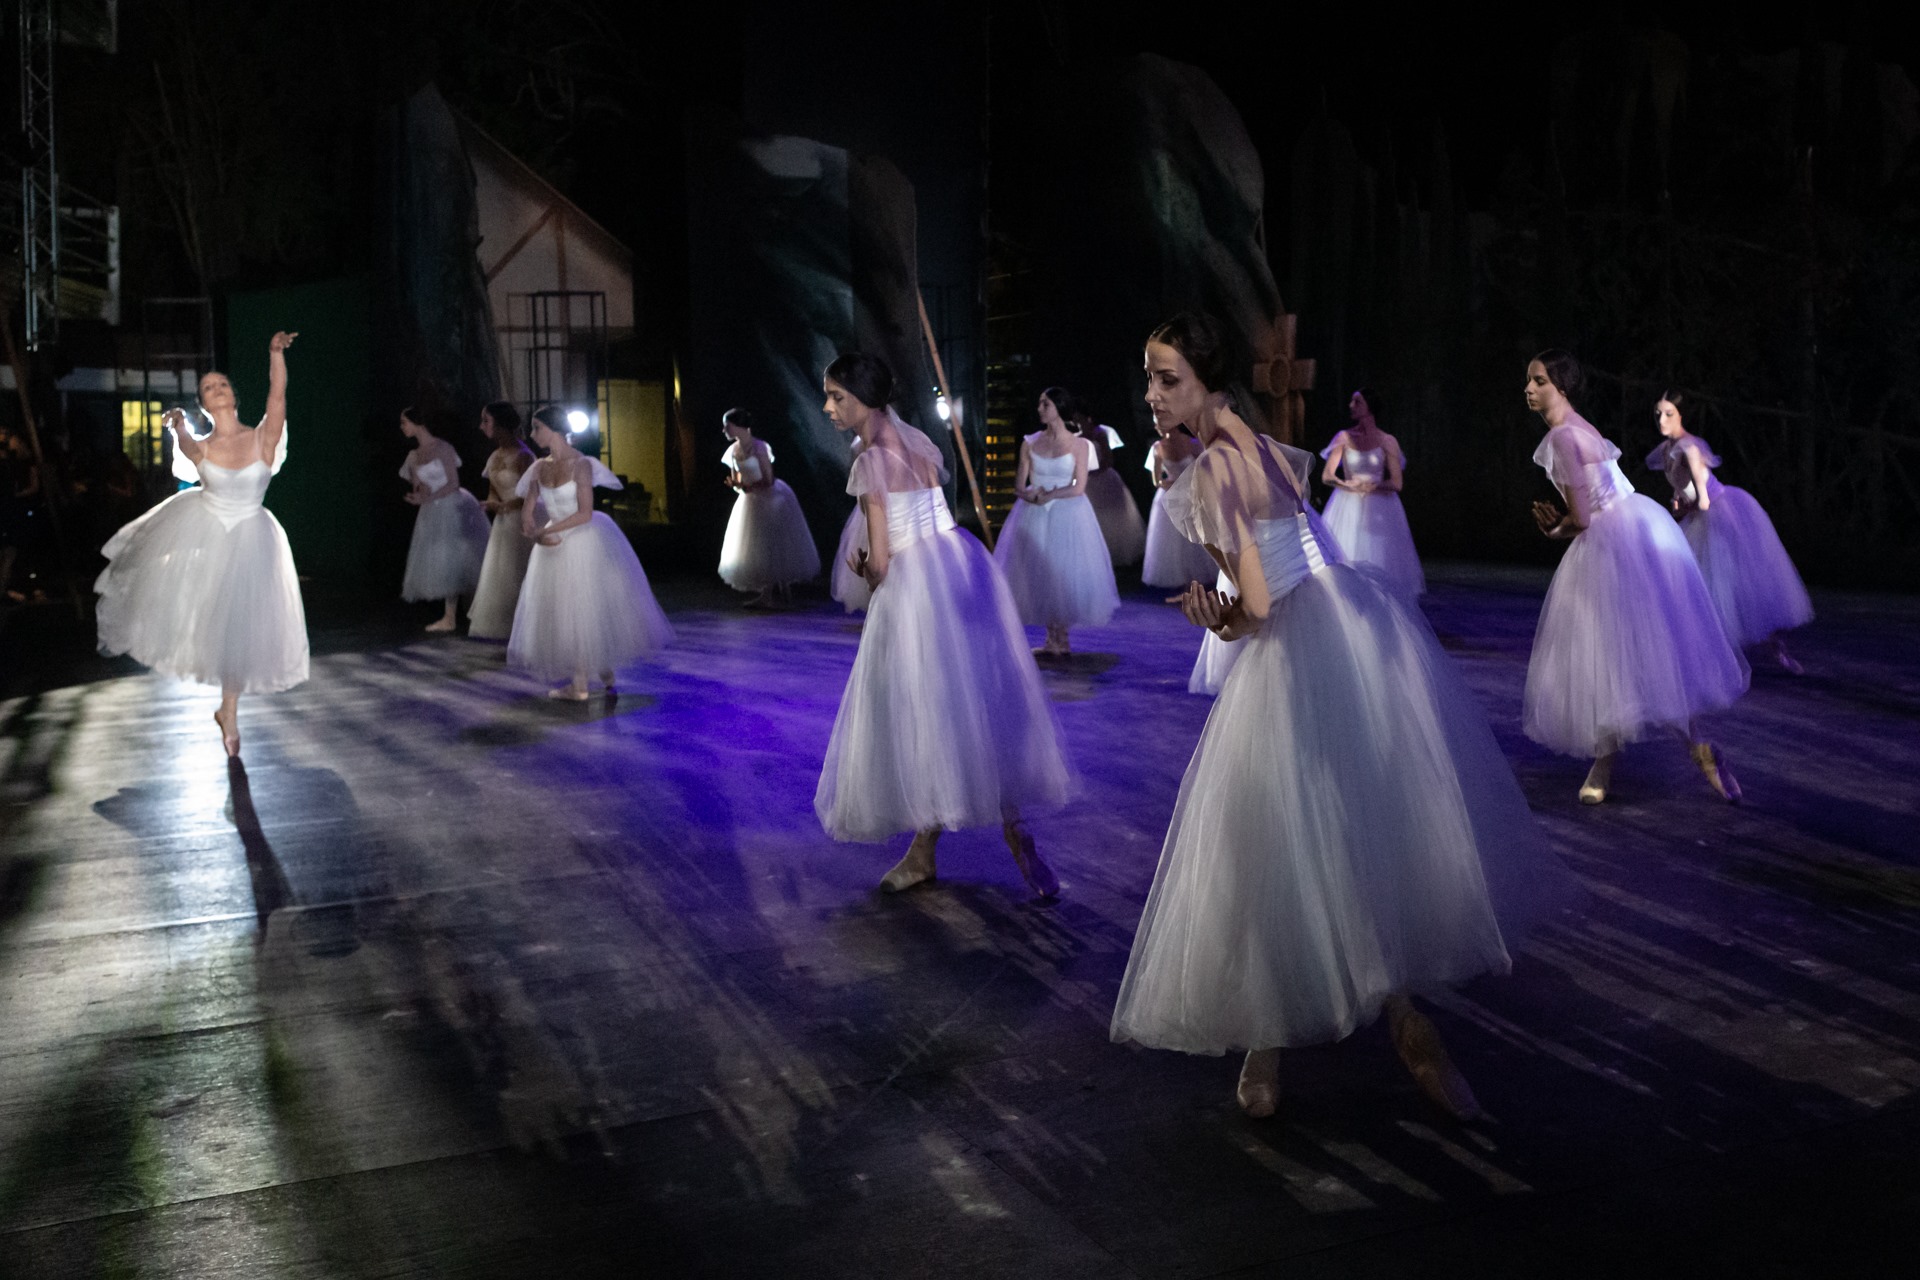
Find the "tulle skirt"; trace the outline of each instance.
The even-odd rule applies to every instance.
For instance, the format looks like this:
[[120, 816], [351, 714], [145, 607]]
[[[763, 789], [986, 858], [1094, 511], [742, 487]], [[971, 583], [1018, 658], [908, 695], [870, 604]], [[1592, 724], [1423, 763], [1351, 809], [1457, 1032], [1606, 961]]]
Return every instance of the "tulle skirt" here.
[[1009, 590], [983, 545], [965, 531], [950, 529], [913, 542], [892, 556], [885, 580], [869, 601], [867, 620], [836, 718], [814, 804], [823, 828], [836, 839], [875, 842], [903, 832], [999, 825], [1004, 805], [1043, 806], [1063, 802], [1072, 786], [1057, 727]]
[[418, 508], [400, 597], [406, 601], [440, 600], [473, 593], [479, 583], [484, 556], [490, 539], [489, 521], [476, 498], [465, 490], [460, 490]]
[[1191, 582], [1213, 580], [1219, 569], [1204, 547], [1189, 540], [1181, 534], [1164, 512], [1165, 490], [1156, 489], [1148, 522], [1146, 544], [1141, 575], [1143, 584], [1166, 588], [1184, 588]]
[[228, 530], [213, 512], [202, 489], [183, 491], [119, 530], [101, 550], [109, 562], [96, 581], [98, 639], [101, 653], [126, 654], [164, 674], [251, 693], [274, 692], [302, 683], [309, 675], [309, 653], [303, 606], [290, 547], [281, 526], [270, 513], [260, 508]]
[[1372, 575], [1341, 564], [1315, 573], [1279, 601], [1261, 631], [1237, 643], [1243, 650], [1221, 690], [1185, 775], [1111, 1023], [1113, 1039], [1197, 1053], [1321, 1043], [1341, 1038], [1375, 1017], [1388, 995], [1443, 986], [1511, 968], [1510, 948], [1532, 923], [1574, 896], [1572, 877], [1545, 848], [1517, 783], [1479, 707], [1421, 617]]
[[1425, 593], [1424, 575], [1398, 492], [1379, 490], [1364, 495], [1341, 489], [1331, 495], [1324, 510], [1325, 525], [1348, 562], [1372, 564], [1381, 570], [1394, 588], [1409, 598]]
[[478, 585], [470, 607], [468, 635], [475, 638], [505, 639], [510, 635], [521, 586], [526, 574], [533, 542], [521, 533], [521, 513], [516, 510], [498, 512], [492, 518]]
[[1022, 622], [1030, 626], [1059, 626], [1104, 625], [1118, 608], [1119, 601], [1111, 559], [1093, 508], [1085, 494], [1044, 503], [1016, 502], [999, 534], [993, 557], [1006, 579]]
[[869, 550], [869, 536], [865, 514], [857, 504], [843, 527], [830, 577], [832, 598], [841, 603], [848, 613], [863, 611], [868, 607], [870, 590], [864, 577], [852, 571], [850, 564], [860, 550]]
[[620, 668], [673, 642], [674, 630], [652, 594], [647, 576], [625, 535], [605, 512], [594, 512], [589, 522], [565, 531], [558, 546], [535, 545], [520, 594], [507, 649], [508, 666], [550, 679], [590, 676]]
[[[1189, 681], [1188, 692], [1208, 696], [1218, 695], [1227, 676], [1245, 649], [1241, 641], [1224, 641], [1210, 630], [1203, 630], [1201, 643]], [[1232, 594], [1232, 581], [1223, 571], [1217, 575], [1216, 590], [1224, 594]]]
[[795, 494], [785, 482], [776, 480], [769, 489], [737, 494], [725, 534], [719, 566], [721, 579], [737, 590], [754, 591], [813, 580], [820, 572], [819, 555]]
[[1727, 636], [1737, 648], [1763, 642], [1777, 632], [1806, 625], [1814, 616], [1810, 598], [1768, 515], [1756, 500], [1743, 489], [1724, 486], [1706, 511], [1694, 510], [1681, 522]]
[[1086, 494], [1094, 509], [1113, 566], [1121, 567], [1137, 563], [1143, 558], [1146, 544], [1146, 524], [1126, 483], [1119, 473], [1108, 467], [1093, 472], [1088, 476]]
[[1525, 687], [1523, 716], [1526, 735], [1555, 751], [1585, 759], [1598, 756], [1664, 727], [1684, 728], [1695, 715], [1730, 705], [1745, 691], [1750, 673], [1743, 657], [1729, 644], [1684, 534], [1665, 510], [1642, 494], [1627, 494], [1594, 515], [1588, 528], [1572, 540], [1550, 584], [1537, 627]]

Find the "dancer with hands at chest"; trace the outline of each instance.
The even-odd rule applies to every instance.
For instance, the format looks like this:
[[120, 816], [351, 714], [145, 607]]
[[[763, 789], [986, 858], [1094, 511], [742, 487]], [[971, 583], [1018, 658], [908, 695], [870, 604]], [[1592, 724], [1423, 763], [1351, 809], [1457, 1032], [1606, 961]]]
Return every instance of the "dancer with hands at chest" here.
[[820, 571], [819, 557], [805, 518], [791, 487], [774, 475], [772, 448], [754, 435], [752, 414], [738, 406], [723, 414], [722, 426], [731, 443], [721, 459], [728, 470], [727, 483], [737, 494], [723, 541], [718, 574], [735, 590], [757, 592], [746, 604], [751, 608], [766, 608], [775, 603], [775, 594], [789, 603], [792, 583], [811, 581]]
[[1511, 946], [1530, 924], [1571, 896], [1571, 877], [1543, 847], [1523, 795], [1476, 702], [1420, 615], [1377, 578], [1344, 565], [1305, 498], [1311, 455], [1254, 432], [1227, 371], [1248, 366], [1209, 317], [1181, 314], [1160, 327], [1146, 343], [1147, 402], [1157, 421], [1194, 425], [1205, 450], [1167, 494], [1167, 515], [1227, 573], [1232, 594], [1193, 581], [1179, 600], [1188, 619], [1240, 645], [1185, 774], [1112, 1019], [1113, 1039], [1196, 1053], [1248, 1050], [1236, 1095], [1249, 1115], [1271, 1115], [1277, 1102], [1279, 1049], [1339, 1040], [1386, 1011], [1394, 1046], [1420, 1086], [1438, 1104], [1462, 1118], [1479, 1113], [1474, 1096], [1411, 995], [1511, 968]]
[[823, 828], [838, 841], [880, 842], [905, 831], [915, 833], [906, 855], [880, 881], [883, 890], [902, 891], [935, 878], [935, 847], [943, 830], [998, 824], [1028, 888], [1041, 898], [1057, 895], [1058, 879], [1039, 855], [1021, 814], [1025, 807], [1064, 802], [1072, 783], [1052, 713], [1009, 588], [983, 545], [955, 525], [942, 488], [945, 476], [939, 446], [890, 410], [894, 378], [883, 360], [858, 352], [840, 355], [823, 374], [824, 410], [837, 431], [856, 433], [863, 444], [849, 472], [848, 492], [858, 498], [869, 536], [849, 565], [869, 586], [868, 616], [835, 721], [814, 804]]
[[1527, 736], [1559, 753], [1593, 760], [1578, 797], [1586, 805], [1605, 802], [1616, 758], [1628, 743], [1665, 732], [1681, 738], [1714, 792], [1731, 803], [1742, 795], [1722, 752], [1698, 734], [1695, 717], [1732, 704], [1746, 689], [1750, 674], [1746, 662], [1727, 640], [1687, 539], [1659, 504], [1636, 492], [1618, 465], [1620, 450], [1576, 411], [1568, 397], [1580, 388], [1581, 367], [1571, 354], [1550, 348], [1527, 365], [1524, 399], [1549, 428], [1533, 456], [1567, 503], [1534, 502], [1532, 512], [1543, 536], [1570, 543], [1550, 583], [1536, 629], [1523, 699], [1523, 726]]
[[1373, 565], [1384, 573], [1395, 588], [1411, 599], [1425, 592], [1424, 575], [1400, 498], [1405, 458], [1397, 440], [1380, 429], [1375, 421], [1367, 390], [1355, 391], [1348, 402], [1352, 426], [1336, 435], [1321, 456], [1326, 460], [1321, 479], [1335, 489], [1325, 506], [1325, 524], [1349, 563]]
[[398, 475], [411, 485], [404, 499], [418, 508], [401, 593], [404, 601], [444, 600], [444, 614], [424, 629], [436, 633], [455, 630], [459, 597], [473, 595], [479, 583], [490, 536], [489, 523], [477, 500], [459, 483], [460, 457], [454, 446], [427, 425], [427, 415], [411, 406], [400, 414], [399, 428], [414, 444]]
[[209, 372], [199, 381], [199, 405], [212, 424], [211, 434], [198, 439], [189, 432], [185, 412], [175, 409], [166, 418], [175, 435], [176, 473], [195, 469], [201, 484], [169, 499], [119, 530], [101, 550], [109, 563], [96, 580], [99, 649], [104, 654], [124, 653], [165, 674], [221, 687], [223, 700], [214, 715], [228, 757], [240, 755], [238, 703], [242, 693], [276, 692], [304, 682], [309, 674], [309, 648], [297, 575], [285, 531], [262, 504], [269, 484], [286, 458], [287, 351], [298, 334], [279, 331], [269, 342], [270, 378], [265, 415], [254, 429], [242, 425], [232, 385], [223, 373]]
[[518, 484], [535, 459], [522, 438], [520, 414], [509, 402], [494, 402], [482, 409], [480, 429], [495, 446], [484, 467], [489, 493], [482, 510], [492, 520], [478, 584], [469, 610], [469, 637], [488, 639], [507, 639], [533, 545], [522, 531], [521, 509], [524, 501], [517, 494]]

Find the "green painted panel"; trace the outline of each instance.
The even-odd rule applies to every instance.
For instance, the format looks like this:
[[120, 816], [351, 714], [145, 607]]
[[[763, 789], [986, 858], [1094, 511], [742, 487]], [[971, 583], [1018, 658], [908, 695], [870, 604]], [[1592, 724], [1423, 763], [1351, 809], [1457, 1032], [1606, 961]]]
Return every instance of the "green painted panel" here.
[[227, 307], [227, 358], [243, 421], [256, 421], [264, 409], [268, 372], [267, 343], [276, 329], [297, 332], [300, 337], [289, 352], [288, 417], [290, 431], [288, 462], [269, 490], [267, 505], [286, 528], [300, 573], [331, 578], [362, 576], [366, 572], [372, 533], [363, 429], [370, 397], [369, 286], [364, 279], [354, 278], [232, 294]]

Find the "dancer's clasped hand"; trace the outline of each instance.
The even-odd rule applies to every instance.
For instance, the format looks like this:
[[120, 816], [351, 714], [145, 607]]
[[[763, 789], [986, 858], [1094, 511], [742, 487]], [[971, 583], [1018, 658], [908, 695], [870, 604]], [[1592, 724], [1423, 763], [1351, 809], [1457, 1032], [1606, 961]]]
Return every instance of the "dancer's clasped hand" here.
[[1237, 598], [1228, 596], [1195, 580], [1178, 596], [1165, 598], [1167, 603], [1177, 604], [1191, 623], [1217, 631], [1229, 630], [1238, 602]]
[[1574, 535], [1565, 528], [1566, 518], [1561, 509], [1552, 503], [1544, 501], [1535, 501], [1532, 505], [1532, 513], [1542, 534], [1550, 538], [1564, 539]]

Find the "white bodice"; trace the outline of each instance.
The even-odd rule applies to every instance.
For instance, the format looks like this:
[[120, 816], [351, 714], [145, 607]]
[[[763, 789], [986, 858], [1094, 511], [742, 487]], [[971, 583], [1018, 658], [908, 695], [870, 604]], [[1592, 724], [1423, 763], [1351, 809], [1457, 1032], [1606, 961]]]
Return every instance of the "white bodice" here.
[[1361, 450], [1348, 446], [1342, 454], [1342, 466], [1349, 481], [1379, 483], [1383, 480], [1386, 473], [1385, 463], [1386, 451], [1384, 446], [1366, 450]]
[[514, 454], [497, 452], [488, 459], [484, 473], [488, 481], [490, 496], [497, 502], [506, 503], [512, 501], [516, 495], [515, 490], [521, 473], [514, 470], [510, 465]]
[[228, 469], [203, 458], [198, 465], [207, 506], [226, 528], [230, 529], [262, 510], [263, 500], [272, 477], [268, 463], [258, 460], [238, 469]]
[[910, 545], [956, 527], [942, 488], [928, 488], [894, 492], [887, 495], [888, 534], [891, 553], [896, 554]]
[[1045, 457], [1029, 450], [1030, 467], [1029, 472], [1030, 488], [1041, 491], [1049, 491], [1066, 488], [1072, 485], [1076, 466], [1075, 454], [1071, 453], [1055, 457]]
[[1310, 517], [1304, 512], [1291, 517], [1255, 521], [1255, 528], [1261, 564], [1271, 599], [1278, 601], [1311, 575], [1339, 562], [1338, 554], [1328, 555], [1314, 534]]
[[[1535, 451], [1534, 461], [1548, 472], [1548, 476], [1569, 502], [1574, 488], [1581, 490], [1590, 513], [1598, 513], [1636, 491], [1618, 464], [1619, 449], [1581, 419], [1575, 419], [1586, 428], [1569, 424], [1551, 429]], [[1555, 441], [1558, 433], [1567, 433], [1563, 440]]]

